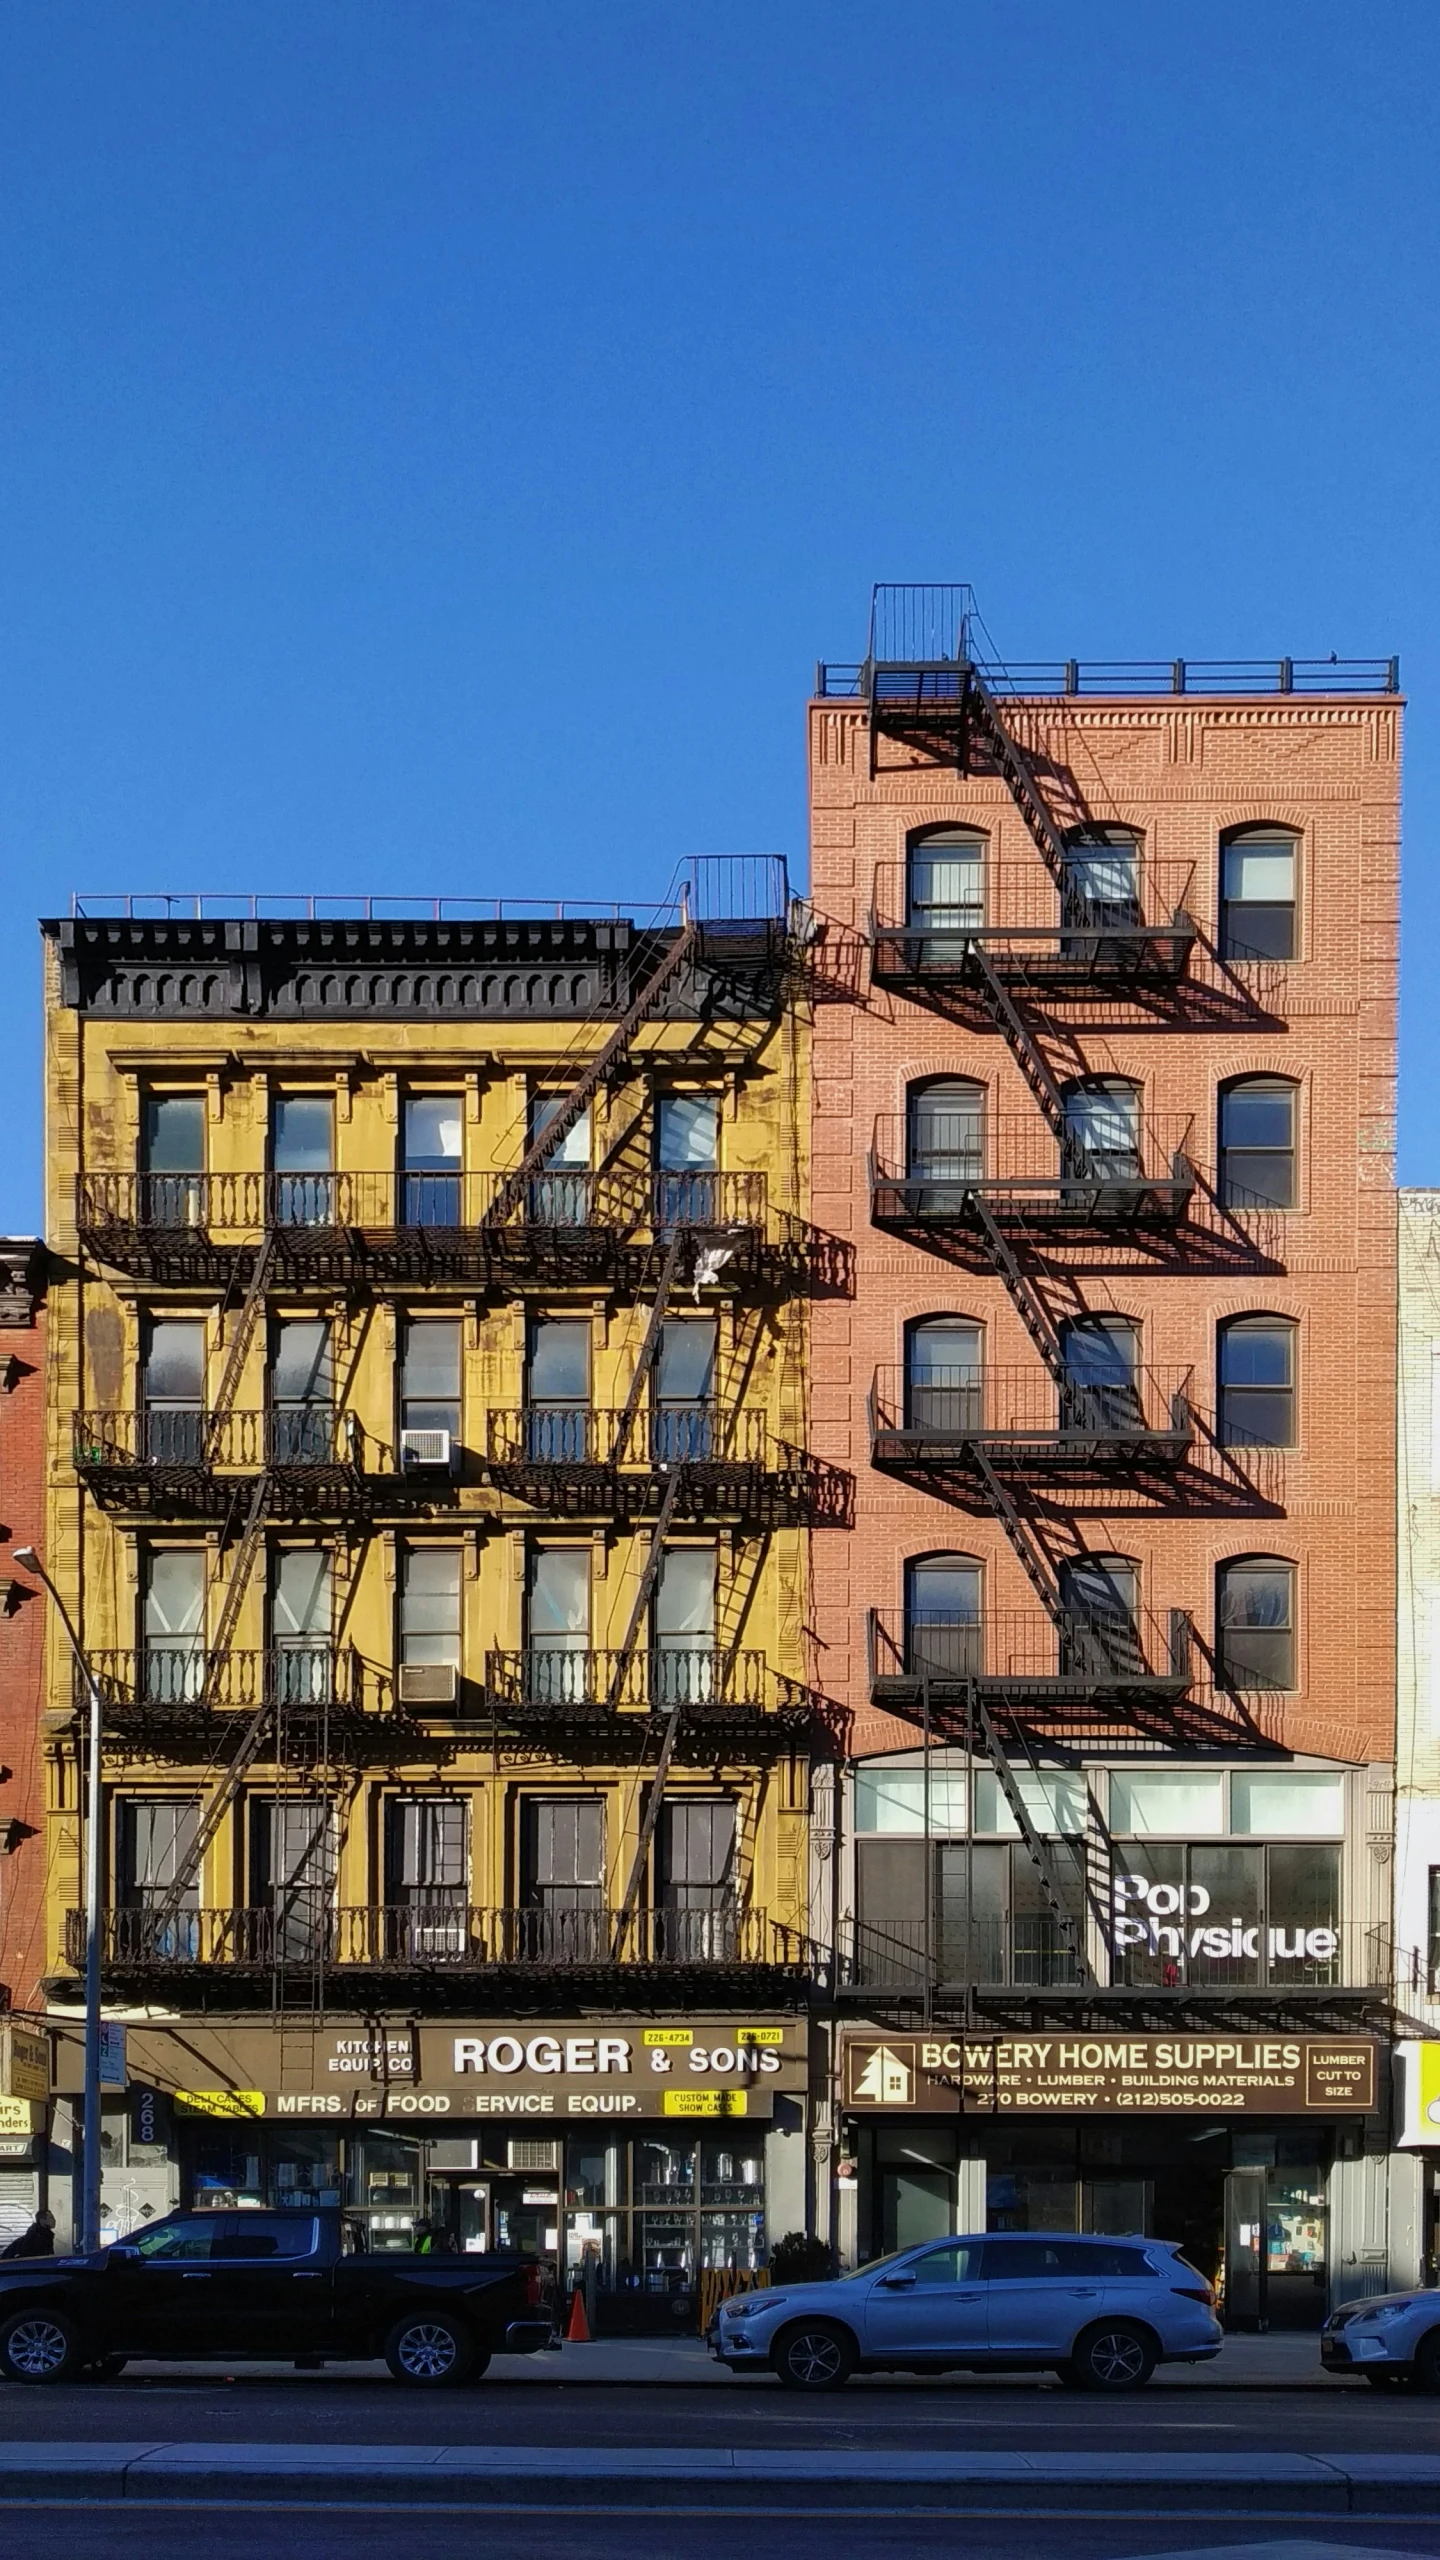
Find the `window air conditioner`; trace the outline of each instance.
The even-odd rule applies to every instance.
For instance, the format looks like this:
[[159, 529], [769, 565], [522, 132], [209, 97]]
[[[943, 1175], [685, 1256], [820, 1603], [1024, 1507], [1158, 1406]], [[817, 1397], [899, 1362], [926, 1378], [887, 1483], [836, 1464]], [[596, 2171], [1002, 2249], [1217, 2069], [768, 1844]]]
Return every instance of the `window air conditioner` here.
[[401, 1665], [398, 1676], [398, 1693], [401, 1706], [436, 1708], [453, 1707], [457, 1701], [459, 1676], [455, 1665]]
[[400, 1432], [399, 1451], [401, 1471], [454, 1472], [454, 1449], [450, 1432], [444, 1429], [422, 1428], [405, 1428]]

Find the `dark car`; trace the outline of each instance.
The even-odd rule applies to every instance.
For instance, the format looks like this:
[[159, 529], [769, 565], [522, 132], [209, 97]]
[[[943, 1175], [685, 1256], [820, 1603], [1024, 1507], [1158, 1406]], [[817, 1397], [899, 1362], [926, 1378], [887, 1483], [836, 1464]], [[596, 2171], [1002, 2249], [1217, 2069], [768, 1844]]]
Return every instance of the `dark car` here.
[[455, 2255], [371, 2252], [360, 2227], [335, 2211], [218, 2211], [171, 2214], [98, 2254], [0, 2264], [0, 2379], [37, 2384], [116, 2373], [129, 2358], [283, 2360], [311, 2368], [333, 2361], [383, 2358], [397, 2380], [432, 2387], [478, 2380], [496, 2352], [531, 2353], [550, 2345], [554, 2330], [542, 2307], [540, 2262], [517, 2254]]

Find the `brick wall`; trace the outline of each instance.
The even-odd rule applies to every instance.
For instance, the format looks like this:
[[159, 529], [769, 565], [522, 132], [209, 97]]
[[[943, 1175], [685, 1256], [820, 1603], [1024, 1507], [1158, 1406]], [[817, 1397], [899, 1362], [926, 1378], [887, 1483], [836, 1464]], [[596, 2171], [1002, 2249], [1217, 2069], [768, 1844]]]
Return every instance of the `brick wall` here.
[[[1218, 1087], [1238, 1073], [1278, 1073], [1299, 1083], [1299, 1208], [1272, 1221], [1273, 1269], [1169, 1268], [1112, 1256], [1073, 1261], [1088, 1309], [1138, 1319], [1144, 1363], [1192, 1365], [1198, 1405], [1213, 1414], [1216, 1321], [1247, 1310], [1284, 1312], [1299, 1320], [1299, 1447], [1267, 1462], [1273, 1517], [1089, 1513], [1084, 1543], [1136, 1557], [1147, 1607], [1189, 1609], [1203, 1638], [1213, 1634], [1215, 1568], [1228, 1556], [1265, 1552], [1295, 1560], [1299, 1600], [1298, 1689], [1258, 1711], [1288, 1747], [1354, 1761], [1392, 1756], [1394, 1705], [1394, 996], [1397, 955], [1399, 707], [1391, 701], [1188, 701], [1181, 705], [1115, 700], [1017, 706], [1014, 723], [1061, 805], [1078, 791], [1096, 820], [1139, 828], [1150, 860], [1194, 868], [1187, 900], [1206, 938], [1217, 932], [1220, 831], [1258, 821], [1283, 821], [1301, 837], [1299, 959], [1252, 981], [1270, 1016], [1181, 1031], [1128, 1012], [1067, 1008], [1084, 1071], [1138, 1079], [1147, 1114], [1193, 1116], [1195, 1160], [1214, 1172]], [[900, 1607], [903, 1558], [930, 1550], [964, 1551], [984, 1560], [989, 1609], [1024, 1609], [1031, 1595], [998, 1523], [882, 1477], [869, 1466], [864, 1401], [876, 1366], [901, 1360], [906, 1319], [954, 1311], [982, 1322], [990, 1364], [1037, 1361], [999, 1278], [962, 1269], [871, 1226], [865, 1158], [876, 1116], [901, 1111], [908, 1082], [931, 1073], [980, 1078], [996, 1113], [1041, 1116], [998, 1032], [960, 1027], [937, 1010], [872, 989], [862, 958], [858, 999], [818, 1006], [814, 1036], [813, 1217], [856, 1246], [856, 1297], [813, 1311], [813, 1434], [818, 1454], [857, 1472], [857, 1527], [843, 1554], [815, 1542], [815, 1678], [853, 1711], [857, 1751], [906, 1746], [915, 1733], [867, 1706], [865, 1611]], [[984, 830], [992, 862], [1042, 866], [1003, 783], [923, 766], [871, 776], [864, 709], [817, 701], [810, 709], [813, 903], [837, 928], [865, 930], [877, 864], [900, 864], [912, 829], [960, 822]], [[1218, 981], [1218, 964], [1201, 953], [1197, 974]], [[1071, 1073], [1064, 1042], [1050, 1052]]]

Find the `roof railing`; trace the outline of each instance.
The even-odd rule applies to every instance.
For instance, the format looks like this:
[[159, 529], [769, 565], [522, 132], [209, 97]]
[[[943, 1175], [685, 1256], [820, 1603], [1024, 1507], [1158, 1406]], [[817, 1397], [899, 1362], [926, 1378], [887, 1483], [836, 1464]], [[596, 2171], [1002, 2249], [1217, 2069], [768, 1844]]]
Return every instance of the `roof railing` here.
[[[1055, 661], [983, 666], [982, 672], [992, 694], [1004, 698], [1231, 696], [1245, 698], [1282, 696], [1397, 695], [1400, 689], [1399, 656], [1344, 659], [1332, 656], [1321, 659], [1286, 658], [1250, 661]], [[863, 662], [816, 662], [816, 696], [846, 700], [867, 700], [872, 666], [917, 666], [959, 663], [941, 655]]]

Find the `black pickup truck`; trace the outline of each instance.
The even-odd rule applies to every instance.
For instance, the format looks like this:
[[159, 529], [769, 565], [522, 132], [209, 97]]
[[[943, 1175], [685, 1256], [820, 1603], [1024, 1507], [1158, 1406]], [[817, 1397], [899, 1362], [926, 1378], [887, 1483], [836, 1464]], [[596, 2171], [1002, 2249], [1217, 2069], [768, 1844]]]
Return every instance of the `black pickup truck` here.
[[540, 2263], [518, 2255], [413, 2254], [366, 2249], [363, 2228], [337, 2209], [183, 2212], [169, 2215], [95, 2255], [0, 2263], [0, 2379], [29, 2384], [114, 2376], [130, 2358], [288, 2360], [304, 2370], [333, 2361], [384, 2358], [397, 2380], [435, 2388], [479, 2379], [495, 2352], [531, 2353], [550, 2345], [554, 2331], [542, 2308]]

